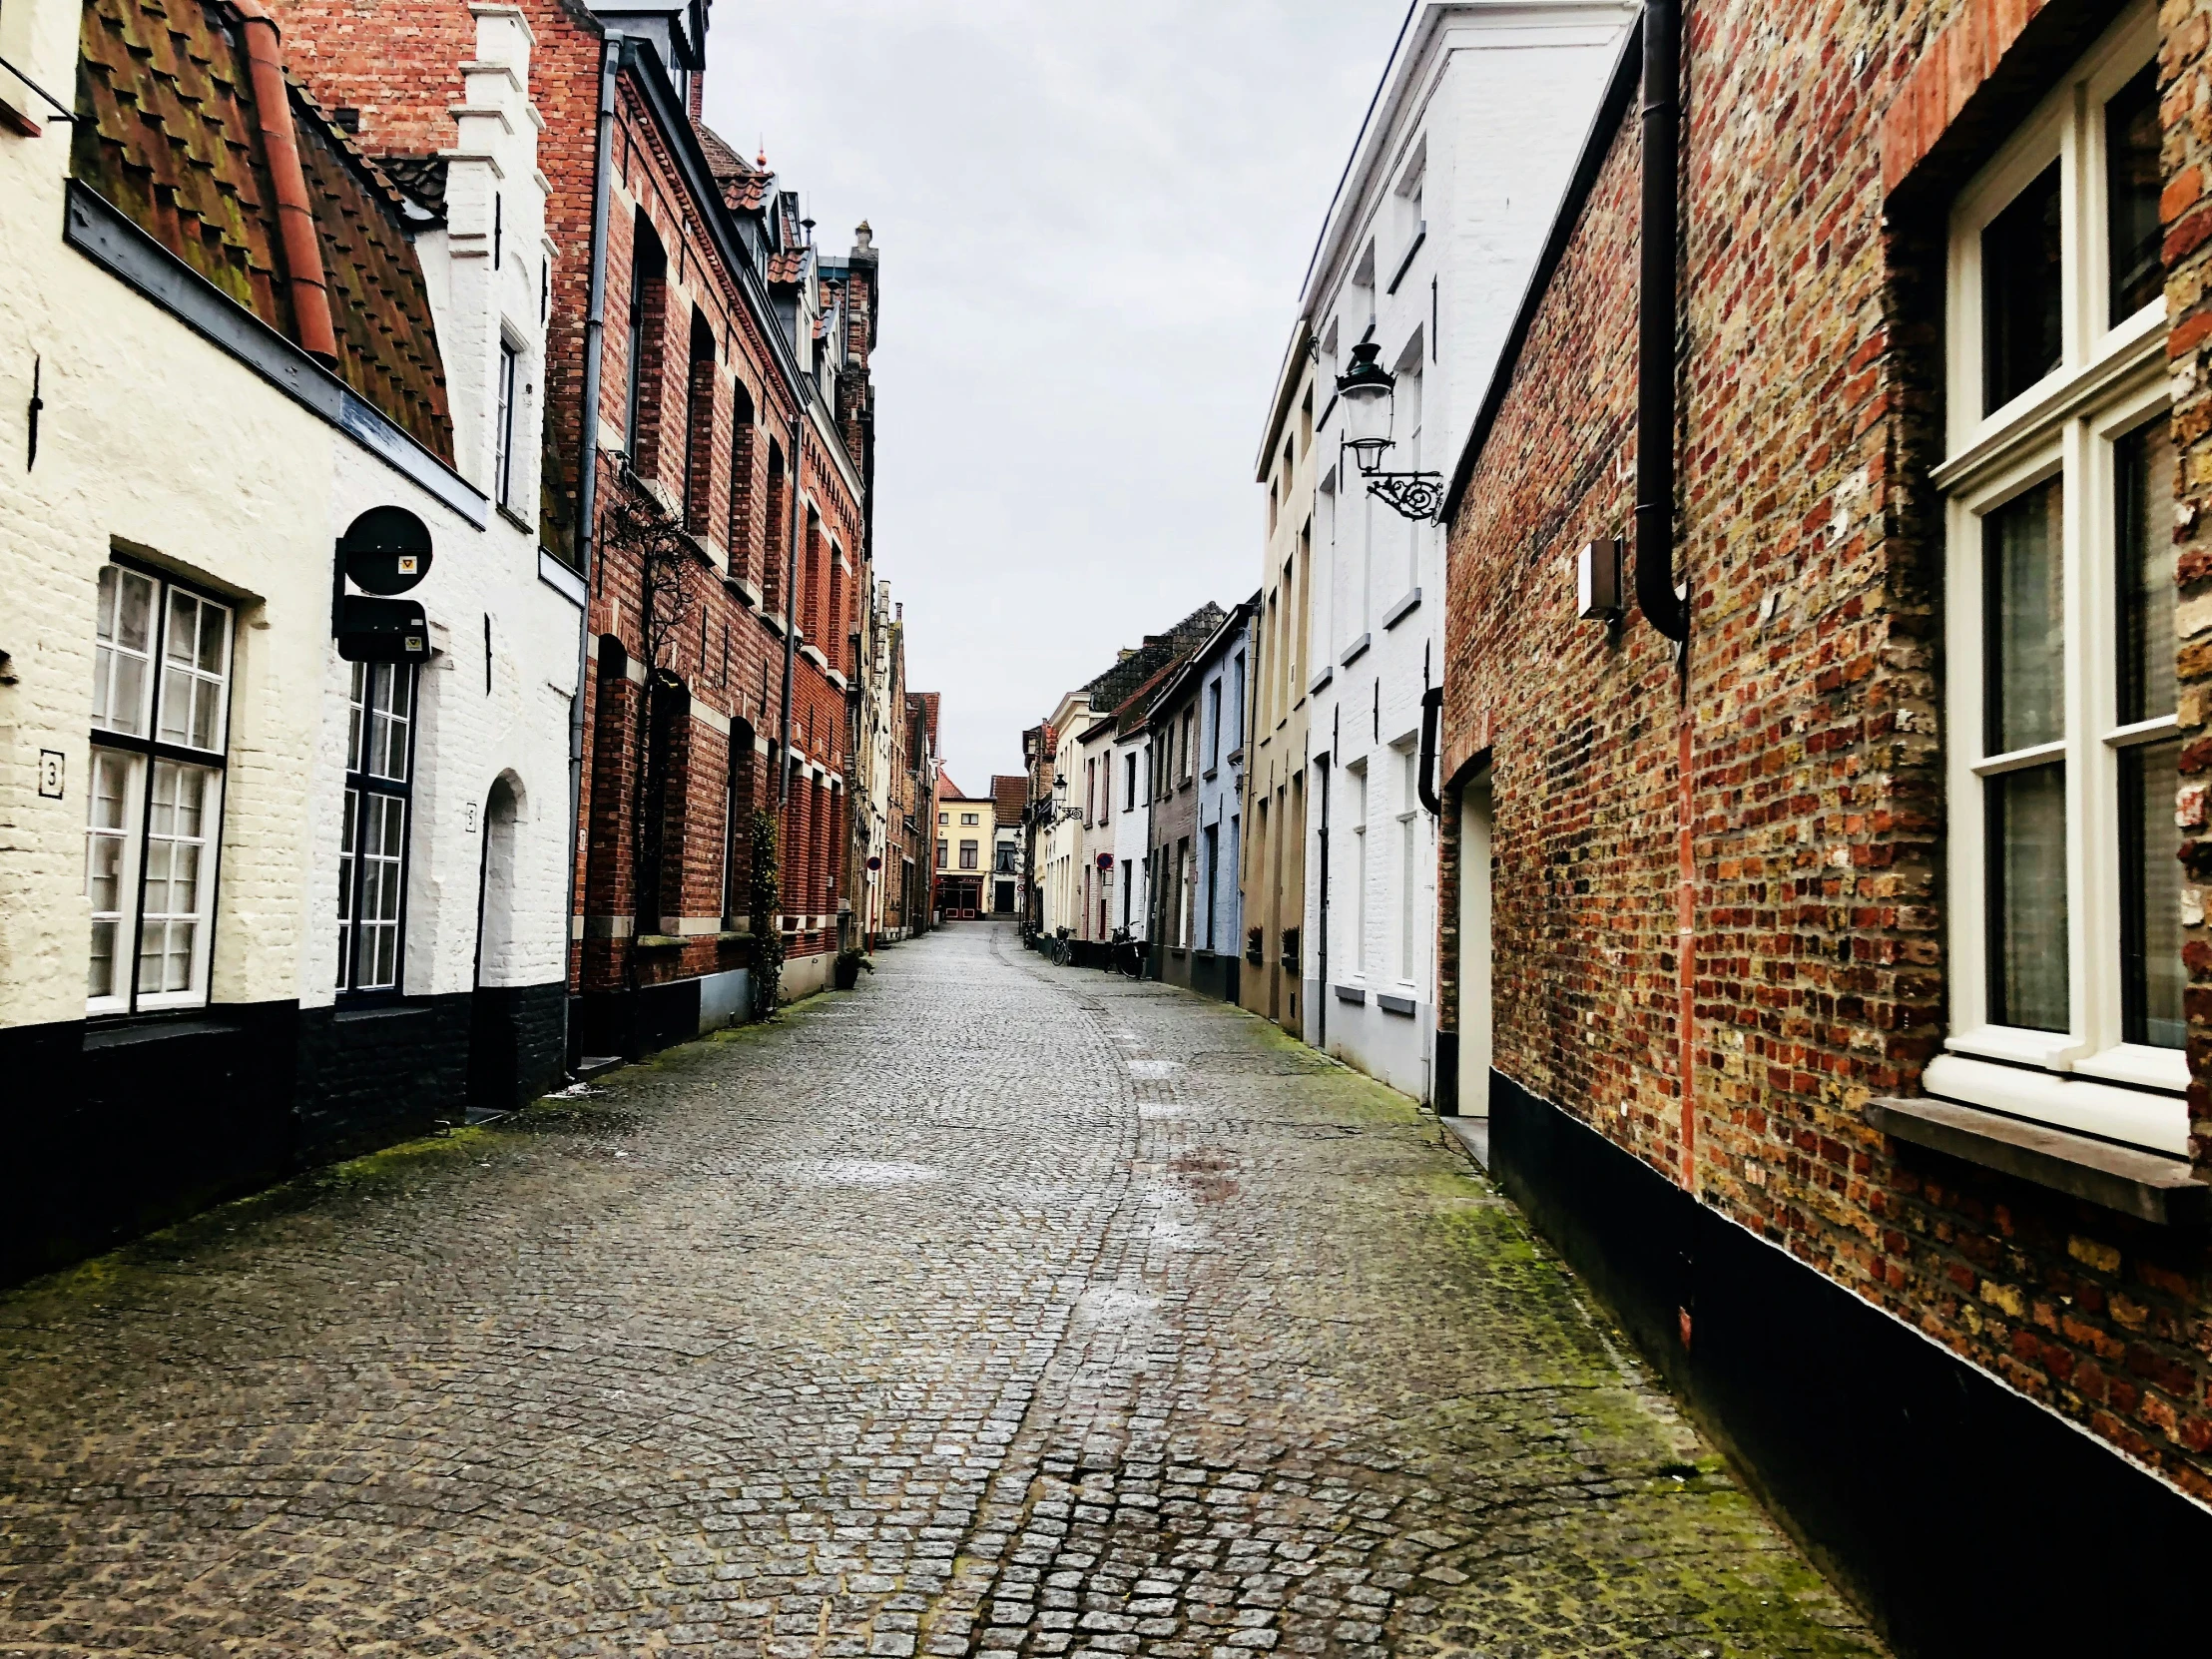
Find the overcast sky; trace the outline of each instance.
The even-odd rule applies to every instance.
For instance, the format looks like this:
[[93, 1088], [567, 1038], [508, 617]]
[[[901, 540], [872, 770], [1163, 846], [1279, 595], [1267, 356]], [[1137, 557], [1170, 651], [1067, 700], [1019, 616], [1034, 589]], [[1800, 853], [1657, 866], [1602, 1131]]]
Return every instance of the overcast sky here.
[[707, 121], [748, 155], [763, 145], [783, 187], [798, 189], [824, 249], [841, 254], [864, 218], [880, 251], [883, 303], [875, 369], [878, 421], [877, 573], [906, 607], [910, 690], [942, 692], [941, 749], [960, 787], [980, 794], [990, 774], [1020, 771], [1019, 733], [1130, 646], [1210, 599], [1227, 606], [1258, 588], [1265, 512], [1254, 461], [1308, 256], [1404, 12], [1405, 0], [1127, 0], [1097, 7], [1056, 0], [716, 0], [706, 87]]

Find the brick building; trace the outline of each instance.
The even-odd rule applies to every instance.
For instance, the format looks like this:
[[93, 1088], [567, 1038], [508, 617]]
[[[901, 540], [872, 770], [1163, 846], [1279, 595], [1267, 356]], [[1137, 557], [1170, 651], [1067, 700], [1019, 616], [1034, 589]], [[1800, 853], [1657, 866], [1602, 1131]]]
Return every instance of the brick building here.
[[1142, 722], [1153, 762], [1147, 818], [1149, 892], [1156, 900], [1148, 933], [1150, 972], [1157, 978], [1230, 1001], [1239, 1000], [1243, 939], [1241, 884], [1247, 719], [1256, 596], [1240, 604], [1168, 674], [1151, 696]]
[[1027, 785], [1023, 775], [993, 775], [990, 790], [994, 813], [994, 828], [989, 904], [991, 915], [1016, 916], [1021, 873], [1022, 830]]
[[1675, 7], [1654, 4], [1626, 46], [1448, 487], [1448, 622], [1440, 744], [1442, 1035], [1457, 1045], [1458, 1110], [1488, 1115], [1489, 1155], [1506, 1188], [1575, 1261], [1783, 1514], [1914, 1654], [2159, 1650], [2202, 1640], [2193, 1584], [2212, 1537], [2212, 1258], [2206, 1246], [2212, 955], [2203, 935], [2207, 600], [2206, 287], [2212, 213], [2202, 202], [2212, 7], [1969, 0], [1902, 8], [1848, 1], [1777, 26], [1769, 6], [1709, 0], [1676, 39]]
[[[872, 400], [866, 358], [874, 337], [875, 255], [864, 225], [844, 261], [820, 256], [793, 193], [700, 122], [707, 6], [520, 2], [541, 66], [548, 234], [562, 250], [539, 298], [550, 328], [539, 531], [547, 552], [588, 584], [591, 639], [572, 740], [577, 850], [572, 903], [570, 1057], [640, 1053], [819, 985], [848, 919], [857, 859], [848, 800], [859, 761], [855, 622], [872, 587], [865, 500], [872, 463]], [[420, 58], [467, 21], [461, 0], [420, 4], [396, 38], [370, 0], [276, 0], [310, 43], [295, 71], [347, 117], [360, 147], [405, 173], [437, 163], [436, 124], [457, 89]], [[754, 986], [768, 928], [780, 932], [780, 988]], [[756, 845], [778, 848], [774, 892], [754, 883]]]

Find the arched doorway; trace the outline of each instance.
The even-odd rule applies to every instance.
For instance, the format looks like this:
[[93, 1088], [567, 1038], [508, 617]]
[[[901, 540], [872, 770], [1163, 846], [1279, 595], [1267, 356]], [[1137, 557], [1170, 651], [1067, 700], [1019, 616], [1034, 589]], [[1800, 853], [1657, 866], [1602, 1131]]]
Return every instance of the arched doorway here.
[[468, 1075], [468, 1112], [471, 1120], [516, 1108], [520, 1079], [514, 979], [516, 970], [515, 893], [516, 840], [521, 804], [519, 787], [511, 774], [504, 774], [492, 784], [481, 815], [479, 909], [471, 1010], [471, 1030]]

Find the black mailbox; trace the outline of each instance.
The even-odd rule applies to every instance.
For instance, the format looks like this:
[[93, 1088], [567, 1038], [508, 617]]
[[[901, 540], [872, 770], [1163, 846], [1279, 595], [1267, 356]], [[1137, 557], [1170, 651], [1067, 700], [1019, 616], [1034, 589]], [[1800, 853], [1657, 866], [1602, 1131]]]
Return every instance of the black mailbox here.
[[428, 627], [422, 606], [413, 600], [347, 595], [342, 598], [337, 635], [339, 654], [343, 660], [359, 662], [426, 663], [431, 655]]

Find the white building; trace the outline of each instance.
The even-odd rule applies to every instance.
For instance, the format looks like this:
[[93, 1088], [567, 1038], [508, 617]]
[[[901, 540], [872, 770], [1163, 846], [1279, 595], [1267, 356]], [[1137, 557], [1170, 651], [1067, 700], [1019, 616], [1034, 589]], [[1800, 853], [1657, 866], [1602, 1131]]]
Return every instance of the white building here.
[[[1470, 424], [1634, 7], [1597, 0], [1448, 3], [1418, 3], [1406, 23], [1329, 215], [1302, 293], [1301, 317], [1316, 342], [1325, 396], [1366, 341], [1396, 380], [1385, 472], [1434, 475], [1451, 462]], [[1347, 409], [1334, 397], [1320, 416], [1307, 688], [1313, 787], [1309, 797], [1304, 968], [1307, 1039], [1400, 1090], [1429, 1099], [1434, 1032], [1435, 821], [1422, 805], [1419, 760], [1423, 695], [1442, 673], [1443, 531], [1426, 516], [1401, 516], [1342, 448]], [[1431, 515], [1437, 500], [1411, 478], [1394, 493]]]
[[[527, 22], [513, 7], [478, 5], [449, 145], [396, 185], [283, 76], [283, 43], [265, 15], [183, 0], [90, 12], [73, 0], [10, 0], [0, 55], [46, 89], [99, 83], [74, 145], [62, 120], [0, 136], [0, 185], [13, 229], [0, 319], [26, 347], [0, 512], [0, 588], [20, 602], [0, 667], [0, 1038], [25, 1098], [78, 1104], [22, 1123], [37, 1190], [0, 1196], [0, 1261], [56, 1259], [309, 1160], [527, 1098], [562, 1062], [571, 824], [568, 736], [580, 661], [583, 583], [540, 554], [535, 526], [544, 340], [541, 297], [555, 252], [545, 233]], [[167, 125], [114, 116], [169, 98], [202, 101]], [[178, 185], [156, 202], [142, 181], [168, 167]], [[203, 98], [218, 78], [241, 96]]]

